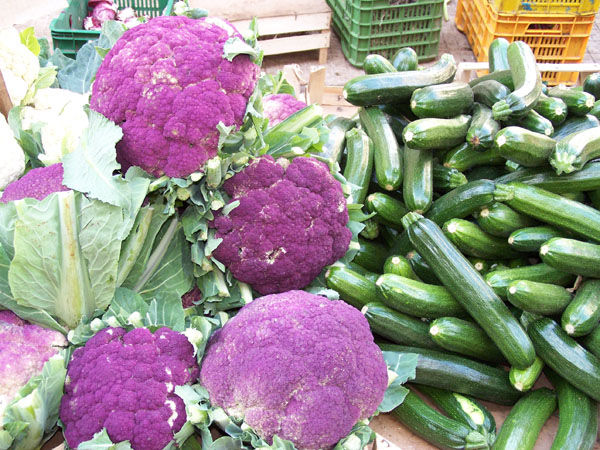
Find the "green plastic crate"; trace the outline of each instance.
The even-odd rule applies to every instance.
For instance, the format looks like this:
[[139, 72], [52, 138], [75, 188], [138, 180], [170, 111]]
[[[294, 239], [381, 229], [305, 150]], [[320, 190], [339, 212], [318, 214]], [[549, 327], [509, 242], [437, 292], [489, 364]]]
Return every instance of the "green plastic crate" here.
[[[58, 48], [67, 56], [74, 57], [79, 49], [87, 42], [99, 38], [100, 31], [86, 30], [83, 29], [83, 21], [88, 13], [88, 0], [71, 0], [67, 8], [61, 12], [59, 16], [51, 21], [50, 28], [54, 49]], [[173, 7], [174, 0], [116, 0], [115, 2], [119, 8], [131, 7], [140, 15], [144, 15], [152, 17], [163, 15], [170, 15]]]
[[398, 49], [412, 46], [421, 61], [437, 58], [442, 22], [444, 0], [326, 0], [333, 12], [333, 26], [340, 38], [343, 52], [350, 63], [360, 68], [368, 54], [375, 53], [391, 58]]

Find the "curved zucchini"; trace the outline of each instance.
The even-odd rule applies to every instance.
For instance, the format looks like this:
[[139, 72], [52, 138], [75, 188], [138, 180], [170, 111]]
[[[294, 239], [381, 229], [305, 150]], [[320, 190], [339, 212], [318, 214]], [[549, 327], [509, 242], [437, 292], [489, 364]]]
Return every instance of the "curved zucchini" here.
[[467, 183], [467, 179], [463, 173], [453, 168], [446, 167], [439, 164], [434, 164], [432, 172], [433, 180], [433, 188], [436, 190], [448, 191]]
[[329, 133], [326, 141], [321, 150], [322, 151], [315, 155], [333, 162], [340, 162], [345, 146], [346, 132], [350, 130], [356, 126], [356, 121], [342, 117], [337, 117], [329, 123]]
[[496, 440], [493, 446], [493, 450], [532, 450], [535, 444], [539, 434], [544, 424], [556, 408], [556, 396], [553, 391], [546, 388], [541, 388], [529, 392], [521, 399], [517, 403], [510, 411], [498, 433]]
[[512, 385], [518, 390], [522, 392], [525, 392], [531, 389], [542, 372], [544, 365], [543, 361], [537, 356], [533, 364], [527, 368], [521, 369], [511, 368], [509, 372], [509, 379]]
[[469, 84], [472, 88], [481, 83], [486, 81], [493, 80], [498, 82], [504, 85], [510, 90], [514, 90], [514, 84], [511, 72], [510, 70], [499, 70], [469, 81]]
[[405, 145], [404, 152], [404, 168], [405, 172], [403, 186], [403, 199], [408, 209], [422, 213], [429, 209], [431, 205], [433, 196], [433, 154], [431, 150], [417, 150]]
[[443, 54], [435, 64], [427, 69], [368, 75], [359, 76], [352, 79], [346, 83], [343, 89], [343, 98], [355, 106], [364, 106], [393, 103], [400, 103], [410, 98], [414, 90], [426, 86], [451, 82], [456, 72], [457, 66], [454, 57], [449, 54]]
[[556, 145], [556, 141], [546, 135], [531, 131], [527, 129], [515, 126], [509, 126], [501, 130], [495, 135], [494, 142], [496, 148], [496, 152], [503, 157], [526, 167], [534, 167], [546, 164], [549, 156], [554, 152]]
[[555, 97], [549, 97], [542, 94], [535, 105], [533, 109], [535, 111], [550, 121], [554, 127], [564, 122], [567, 117], [567, 106], [563, 100]]
[[600, 156], [600, 127], [596, 127], [573, 133], [562, 139], [558, 142], [550, 158], [550, 163], [555, 169], [558, 175], [562, 173], [570, 173], [577, 170], [581, 170], [586, 163], [591, 160]]
[[492, 108], [495, 120], [504, 120], [511, 116], [519, 116], [524, 114], [532, 108], [538, 100], [542, 90], [542, 82], [540, 73], [537, 67], [535, 57], [530, 47], [522, 41], [515, 41], [510, 44], [507, 51], [507, 55], [511, 73], [514, 83], [515, 90], [505, 98], [494, 104]]
[[482, 208], [476, 216], [478, 224], [482, 230], [494, 236], [503, 237], [507, 237], [515, 230], [533, 225], [536, 222], [526, 216], [519, 213], [502, 203], [494, 202], [489, 206]]
[[518, 126], [546, 136], [550, 136], [553, 134], [554, 130], [552, 122], [534, 110], [532, 109], [522, 116], [517, 118], [510, 118], [504, 122], [505, 125], [514, 126]]
[[383, 224], [402, 230], [401, 217], [409, 211], [404, 204], [390, 195], [379, 192], [375, 192], [367, 196], [366, 201], [366, 205], [369, 212], [376, 212], [374, 219]]
[[497, 102], [503, 99], [510, 94], [511, 90], [501, 83], [495, 80], [487, 80], [473, 86], [472, 89], [474, 96], [474, 101], [482, 104], [490, 108]]
[[585, 116], [593, 107], [595, 100], [594, 96], [584, 91], [569, 88], [563, 85], [558, 85], [549, 89], [547, 96], [559, 98], [564, 101], [567, 106], [568, 112], [569, 115], [578, 116]]
[[343, 174], [345, 178], [351, 185], [352, 191], [350, 203], [363, 204], [368, 190], [373, 168], [373, 159], [372, 142], [364, 131], [357, 129], [352, 129], [346, 133], [346, 142], [347, 158]]
[[547, 241], [555, 237], [562, 237], [565, 233], [548, 226], [537, 226], [533, 227], [527, 227], [515, 230], [508, 238], [508, 242], [515, 250], [523, 252], [538, 252], [541, 246]]
[[388, 250], [385, 246], [377, 242], [359, 238], [358, 237], [359, 248], [353, 260], [357, 264], [372, 272], [381, 273], [386, 257], [387, 259]]
[[519, 212], [547, 223], [565, 229], [582, 236], [600, 242], [600, 211], [586, 205], [568, 199], [540, 188], [517, 182], [512, 182], [505, 184], [497, 184], [494, 196], [496, 201], [503, 202]]
[[497, 165], [505, 164], [505, 159], [498, 153], [495, 146], [488, 150], [483, 152], [475, 150], [468, 142], [464, 142], [446, 153], [443, 164], [447, 167], [454, 168], [460, 171], [465, 171], [478, 166]]
[[551, 137], [557, 141], [559, 141], [573, 133], [597, 127], [600, 127], [600, 120], [592, 115], [588, 114], [583, 117], [568, 117], [562, 124], [555, 128], [555, 130]]
[[468, 112], [473, 104], [473, 92], [471, 88], [467, 83], [461, 82], [453, 82], [453, 83], [433, 85], [417, 89], [412, 94], [410, 102], [410, 106], [413, 113], [420, 118], [451, 118]]
[[400, 72], [417, 70], [418, 66], [418, 55], [412, 48], [408, 47], [404, 47], [399, 49], [393, 56], [391, 60], [390, 60], [395, 69]]
[[571, 336], [579, 337], [591, 333], [598, 325], [600, 318], [600, 280], [586, 280], [577, 291], [572, 301], [564, 311], [561, 317], [561, 324], [563, 329]]
[[415, 280], [393, 274], [385, 273], [379, 277], [376, 284], [383, 302], [389, 307], [396, 310], [416, 317], [435, 318], [446, 316], [456, 315], [465, 316], [465, 311], [445, 287], [425, 283]]
[[517, 280], [509, 283], [507, 287], [507, 298], [509, 302], [518, 308], [531, 313], [543, 315], [552, 315], [560, 313], [567, 307], [571, 301], [571, 294], [563, 287], [548, 283], [544, 283], [527, 280]]
[[484, 278], [486, 283], [499, 295], [505, 299], [507, 295], [508, 286], [511, 282], [519, 280], [526, 280], [559, 285], [563, 286], [571, 284], [575, 277], [570, 274], [566, 274], [543, 263], [521, 267], [494, 270], [487, 273]]
[[496, 121], [493, 118], [491, 109], [486, 106], [479, 103], [475, 103], [473, 110], [472, 120], [466, 135], [466, 141], [470, 144], [473, 149], [481, 151], [491, 148], [494, 142], [494, 137], [500, 129], [500, 124]]
[[363, 63], [363, 70], [368, 74], [376, 74], [385, 73], [396, 72], [396, 68], [392, 64], [392, 63], [383, 56], [378, 54], [368, 54]]
[[499, 363], [505, 361], [504, 357], [495, 345], [480, 327], [469, 321], [453, 317], [443, 317], [434, 320], [429, 327], [429, 332], [432, 340], [438, 345], [446, 350], [477, 359], [493, 363]]
[[538, 355], [546, 364], [575, 387], [597, 401], [600, 399], [600, 360], [581, 346], [571, 337], [554, 321], [548, 318], [540, 318], [528, 325], [528, 332]]
[[569, 239], [560, 237], [556, 237], [549, 240], [540, 247], [539, 253], [542, 261], [546, 264], [564, 272], [587, 277], [600, 278], [600, 245], [593, 244], [573, 239]]
[[384, 351], [415, 353], [419, 355], [416, 371], [416, 377], [412, 382], [416, 384], [430, 386], [451, 391], [504, 405], [513, 405], [521, 395], [509, 382], [507, 371], [464, 357], [447, 353], [441, 351], [389, 344], [379, 343], [379, 347]]
[[374, 283], [380, 275], [376, 273], [372, 272], [357, 264], [351, 261], [343, 264], [336, 264], [334, 266], [340, 265], [357, 273], [368, 280]]
[[488, 259], [506, 259], [520, 256], [510, 246], [505, 239], [493, 236], [486, 233], [474, 223], [463, 219], [452, 219], [443, 225], [443, 232], [464, 255]]
[[583, 91], [589, 93], [595, 97], [596, 99], [600, 99], [600, 72], [596, 72], [598, 73], [593, 73], [587, 76], [583, 84]]
[[531, 342], [518, 322], [502, 301], [469, 262], [454, 246], [445, 236], [441, 229], [434, 222], [412, 212], [404, 216], [402, 220], [411, 242], [415, 248], [432, 269], [445, 286], [451, 290], [456, 299], [485, 331], [510, 363], [518, 368], [523, 368], [532, 364], [535, 357], [535, 353]]
[[325, 279], [328, 287], [337, 291], [342, 299], [358, 309], [361, 309], [366, 303], [378, 301], [379, 295], [375, 283], [356, 272], [346, 267], [340, 266], [330, 266], [325, 273]]
[[359, 112], [360, 120], [368, 136], [372, 139], [373, 145], [374, 165], [377, 182], [381, 188], [391, 191], [396, 189], [401, 185], [403, 172], [402, 168], [402, 157], [399, 146], [392, 130], [383, 112], [379, 108], [373, 107], [368, 108], [362, 108]]
[[383, 269], [383, 273], [396, 275], [415, 280], [418, 279], [412, 268], [410, 263], [408, 259], [403, 256], [399, 255], [391, 255], [385, 261]]
[[404, 143], [414, 149], [423, 150], [438, 150], [449, 149], [463, 142], [467, 133], [471, 119], [470, 115], [461, 115], [450, 119], [430, 118], [420, 119], [412, 122], [405, 127], [403, 131], [403, 139]]
[[495, 38], [491, 43], [489, 47], [488, 57], [489, 65], [489, 71], [494, 72], [500, 70], [509, 70], [510, 68], [508, 61], [507, 51], [509, 46], [509, 41], [504, 38]]
[[493, 203], [493, 193], [495, 189], [495, 185], [493, 181], [489, 180], [476, 180], [460, 186], [447, 193], [435, 200], [426, 215], [427, 218], [440, 225], [453, 218], [463, 218], [468, 216], [482, 208]]

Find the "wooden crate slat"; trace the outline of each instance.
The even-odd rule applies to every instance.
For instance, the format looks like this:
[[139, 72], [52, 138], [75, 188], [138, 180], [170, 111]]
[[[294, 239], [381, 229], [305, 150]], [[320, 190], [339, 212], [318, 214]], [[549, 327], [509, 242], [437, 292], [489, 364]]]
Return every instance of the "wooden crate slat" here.
[[323, 33], [299, 36], [270, 39], [260, 41], [260, 46], [264, 51], [264, 56], [286, 53], [290, 53], [311, 50], [329, 48], [330, 34], [328, 31], [327, 33]]
[[[317, 14], [307, 14], [272, 17], [262, 17], [258, 19], [258, 27], [260, 36], [267, 36], [279, 34], [326, 30], [329, 29], [331, 16], [331, 13], [319, 13]], [[239, 29], [248, 29], [251, 20], [240, 20], [232, 23]]]

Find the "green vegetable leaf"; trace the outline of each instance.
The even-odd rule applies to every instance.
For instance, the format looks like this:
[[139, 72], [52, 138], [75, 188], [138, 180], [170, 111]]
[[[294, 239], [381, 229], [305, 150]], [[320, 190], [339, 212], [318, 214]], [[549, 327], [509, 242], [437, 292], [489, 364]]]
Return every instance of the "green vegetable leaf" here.
[[120, 442], [116, 444], [111, 441], [105, 428], [103, 428], [101, 432], [96, 433], [91, 440], [80, 443], [77, 447], [78, 450], [132, 450], [129, 441]]
[[49, 58], [50, 59], [51, 55], [50, 42], [44, 37], [37, 39], [38, 43], [40, 47], [40, 51], [38, 55], [39, 62], [41, 67], [45, 67], [48, 63]]
[[150, 302], [145, 318], [145, 322], [146, 326], [163, 327], [168, 327], [175, 331], [183, 332], [185, 328], [185, 316], [180, 296], [164, 292], [160, 292]]
[[56, 48], [48, 60], [48, 64], [56, 67], [58, 71], [60, 71], [69, 65], [73, 63], [73, 59], [72, 59], [65, 55], [61, 50]]
[[41, 47], [35, 35], [33, 27], [29, 27], [25, 29], [20, 33], [20, 39], [23, 44], [37, 57], [40, 53]]
[[376, 436], [372, 429], [367, 424], [362, 422], [358, 422], [346, 437], [340, 440], [333, 450], [362, 450], [366, 448], [368, 444], [374, 441]]
[[57, 72], [56, 68], [52, 67], [42, 67], [35, 82], [35, 89], [36, 91], [40, 89], [48, 88], [54, 85], [56, 78]]
[[14, 231], [17, 215], [14, 201], [7, 203], [0, 203], [0, 245], [6, 253], [9, 260], [11, 260], [14, 256]]
[[124, 288], [117, 288], [115, 292], [114, 298], [109, 307], [109, 308], [102, 318], [106, 323], [111, 323], [111, 318], [115, 318], [121, 326], [125, 326], [131, 323], [131, 314], [138, 313], [141, 318], [145, 317], [148, 311], [149, 306], [139, 294], [131, 290]]
[[22, 106], [14, 106], [9, 112], [8, 119], [8, 123], [15, 137], [20, 145], [23, 149], [32, 167], [32, 168], [43, 167], [44, 165], [38, 158], [39, 154], [44, 152], [39, 131], [29, 130], [23, 130], [22, 125], [21, 116]]
[[416, 375], [416, 368], [418, 360], [418, 354], [387, 351], [383, 351], [383, 356], [388, 368], [388, 374], [390, 381], [383, 400], [379, 406], [377, 412], [389, 412], [402, 403], [409, 390], [402, 385], [410, 379], [414, 379]]

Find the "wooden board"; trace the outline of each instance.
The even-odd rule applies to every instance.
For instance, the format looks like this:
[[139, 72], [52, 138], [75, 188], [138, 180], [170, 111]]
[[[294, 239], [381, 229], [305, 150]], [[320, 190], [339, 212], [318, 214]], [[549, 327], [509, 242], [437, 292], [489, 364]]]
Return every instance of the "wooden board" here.
[[325, 0], [296, 0], [289, 2], [284, 1], [262, 0], [229, 0], [218, 2], [214, 0], [188, 0], [191, 6], [197, 8], [203, 8], [209, 11], [210, 14], [225, 18], [232, 21], [249, 19], [253, 17], [261, 18], [264, 17], [273, 17], [290, 15], [295, 16], [299, 13], [306, 14], [329, 12], [331, 11]]
[[[267, 36], [303, 32], [328, 30], [330, 25], [331, 17], [331, 12], [323, 12], [325, 13], [305, 14], [268, 17], [257, 17], [259, 36]], [[243, 20], [234, 20], [233, 23], [238, 29], [247, 29], [252, 19], [245, 19]]]

